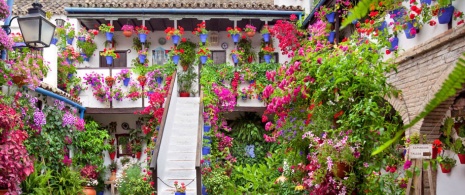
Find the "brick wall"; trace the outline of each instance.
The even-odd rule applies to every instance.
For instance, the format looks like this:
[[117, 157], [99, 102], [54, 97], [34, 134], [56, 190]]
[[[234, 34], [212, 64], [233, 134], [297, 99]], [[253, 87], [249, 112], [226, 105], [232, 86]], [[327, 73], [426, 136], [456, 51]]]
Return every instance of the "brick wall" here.
[[[463, 25], [449, 30], [438, 36], [431, 38], [428, 42], [418, 45], [411, 49], [402, 53], [395, 61], [398, 65], [398, 73], [392, 72], [388, 74], [388, 82], [392, 84], [398, 89], [402, 90], [402, 94], [397, 98], [392, 98], [388, 100], [403, 118], [404, 124], [408, 124], [411, 120], [421, 112], [429, 101], [440, 88], [442, 84], [454, 67], [459, 58], [465, 51], [465, 26]], [[432, 140], [438, 138], [440, 134], [439, 130], [442, 122], [455, 98], [459, 93], [445, 101], [426, 117], [406, 132], [407, 135], [414, 132], [420, 132], [427, 135], [428, 140]], [[423, 190], [418, 190], [413, 194], [429, 194], [430, 190], [427, 178], [427, 173], [423, 171]], [[433, 173], [433, 177], [434, 185], [436, 185], [436, 173]]]

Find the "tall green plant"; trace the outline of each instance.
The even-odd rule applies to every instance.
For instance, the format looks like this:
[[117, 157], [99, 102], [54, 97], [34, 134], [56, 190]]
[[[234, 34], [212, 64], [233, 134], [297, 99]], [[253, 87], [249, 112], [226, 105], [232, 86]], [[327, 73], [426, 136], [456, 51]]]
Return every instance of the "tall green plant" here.
[[197, 45], [190, 41], [184, 41], [186, 42], [182, 42], [175, 48], [179, 50], [182, 49], [185, 51], [180, 55], [181, 63], [182, 65], [191, 66], [194, 61], [195, 63], [196, 58], [196, 54], [195, 50], [197, 46]]
[[38, 195], [50, 195], [52, 192], [52, 188], [49, 184], [49, 183], [52, 178], [52, 171], [48, 169], [47, 169], [40, 164], [36, 163], [34, 166], [35, 171], [28, 176], [21, 184], [21, 190], [23, 194]]
[[73, 170], [68, 167], [66, 167], [61, 171], [56, 174], [53, 175], [53, 178], [51, 182], [52, 191], [54, 195], [66, 195], [77, 194], [81, 194], [83, 189], [83, 185], [82, 184], [86, 181], [81, 178], [81, 177], [79, 172]]

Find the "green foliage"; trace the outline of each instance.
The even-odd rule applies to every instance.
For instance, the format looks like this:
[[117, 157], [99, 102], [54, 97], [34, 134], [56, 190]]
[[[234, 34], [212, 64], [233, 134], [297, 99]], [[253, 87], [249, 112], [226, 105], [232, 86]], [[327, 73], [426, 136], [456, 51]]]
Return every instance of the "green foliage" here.
[[186, 41], [178, 44], [179, 45], [175, 48], [179, 50], [182, 49], [185, 51], [180, 56], [181, 64], [184, 65], [191, 66], [194, 61], [195, 63], [196, 58], [196, 54], [195, 50], [197, 46], [197, 45], [190, 41]]
[[251, 165], [247, 164], [244, 166], [235, 166], [233, 171], [232, 178], [236, 185], [236, 189], [241, 193], [250, 193], [257, 194], [272, 193], [273, 191], [274, 180], [279, 176], [279, 172], [275, 170], [276, 171], [269, 171], [273, 169], [265, 164], [255, 164]]
[[249, 39], [240, 39], [240, 40], [237, 45], [239, 49], [241, 49], [243, 52], [242, 59], [243, 57], [243, 62], [247, 62], [249, 58], [252, 58], [254, 61], [256, 58], [256, 54], [253, 50], [251, 42]]
[[450, 168], [454, 167], [456, 164], [456, 160], [453, 158], [446, 156], [447, 157], [442, 156], [438, 156], [440, 157], [437, 157], [437, 161], [445, 168], [447, 169]]
[[[141, 174], [141, 169], [138, 165], [134, 165], [130, 167], [130, 168], [126, 170], [126, 174], [123, 177], [119, 187], [118, 190], [121, 195], [135, 195], [133, 194], [142, 195], [149, 195], [153, 193], [154, 191], [149, 182], [150, 182], [150, 178]], [[143, 177], [147, 179], [144, 181]]]
[[378, 154], [384, 150], [392, 144], [402, 136], [405, 130], [413, 126], [418, 122], [425, 117], [431, 112], [439, 105], [450, 97], [456, 94], [456, 91], [462, 89], [462, 87], [465, 82], [465, 77], [462, 76], [465, 75], [465, 61], [463, 58], [465, 54], [463, 54], [463, 57], [459, 59], [456, 65], [453, 70], [449, 75], [442, 85], [440, 90], [436, 93], [433, 99], [431, 99], [422, 112], [418, 115], [408, 124], [403, 126], [401, 130], [397, 132], [395, 136], [391, 139], [375, 150], [372, 154], [374, 155]]
[[195, 82], [195, 80], [197, 77], [197, 73], [195, 73], [192, 67], [188, 67], [190, 68], [185, 72], [179, 72], [177, 73], [178, 79], [178, 87], [179, 87], [178, 91], [181, 92], [186, 92], [193, 93], [192, 87]]
[[82, 52], [85, 53], [88, 58], [92, 57], [96, 49], [97, 51], [97, 46], [95, 42], [92, 40], [88, 41], [78, 41], [77, 43], [77, 47], [82, 49]]
[[47, 169], [40, 164], [36, 163], [34, 166], [35, 171], [30, 174], [21, 184], [21, 190], [23, 194], [30, 195], [47, 195], [51, 194], [52, 190], [52, 189], [49, 185], [49, 183], [52, 178], [52, 171]]
[[133, 40], [133, 45], [132, 47], [136, 52], [142, 50], [142, 46], [144, 46], [144, 48], [150, 48], [151, 42], [150, 43], [147, 39], [146, 42], [143, 44], [141, 43], [139, 37], [137, 36], [138, 37], [134, 37]]
[[79, 172], [72, 170], [68, 167], [66, 167], [60, 172], [58, 172], [58, 174], [53, 176], [53, 180], [51, 182], [52, 191], [54, 195], [63, 195], [78, 194], [82, 193], [83, 188], [82, 185], [85, 181], [81, 177]]

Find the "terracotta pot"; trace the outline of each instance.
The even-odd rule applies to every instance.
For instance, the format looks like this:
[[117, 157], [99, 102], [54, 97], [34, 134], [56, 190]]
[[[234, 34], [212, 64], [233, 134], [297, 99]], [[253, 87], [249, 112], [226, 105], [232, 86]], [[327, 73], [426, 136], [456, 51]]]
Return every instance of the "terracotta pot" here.
[[127, 37], [133, 36], [131, 35], [133, 34], [132, 31], [123, 31], [123, 35]]
[[0, 195], [5, 195], [8, 191], [8, 189], [0, 189]]
[[256, 32], [246, 32], [246, 35], [249, 37], [253, 37], [254, 36]]
[[112, 171], [111, 174], [110, 178], [109, 176], [109, 181], [113, 181], [116, 180], [116, 171]]
[[188, 92], [180, 92], [180, 97], [190, 97], [190, 93]]
[[116, 152], [113, 152], [108, 155], [110, 155], [110, 159], [113, 160], [115, 159]]
[[465, 154], [458, 154], [458, 158], [459, 158], [461, 164], [465, 164]]
[[141, 152], [136, 152], [136, 158], [140, 159], [141, 156]]
[[182, 66], [183, 70], [185, 73], [188, 69], [188, 66], [186, 65], [187, 66], [183, 65]]
[[96, 189], [95, 191], [94, 187], [88, 187], [86, 186], [83, 190], [84, 194], [87, 195], [96, 195]]
[[350, 170], [350, 166], [343, 162], [337, 162], [336, 165], [336, 170], [335, 175], [340, 178], [342, 179], [342, 178], [346, 177]]
[[27, 84], [23, 81], [27, 78], [23, 76], [13, 76], [12, 78], [13, 84], [14, 82], [17, 86], [18, 84], [18, 87], [21, 87], [25, 84]]
[[450, 173], [452, 168], [453, 167], [446, 168], [442, 165], [444, 164], [440, 164], [441, 169], [442, 173]]
[[138, 80], [141, 86], [144, 86], [147, 79], [145, 76], [139, 76], [137, 80]]

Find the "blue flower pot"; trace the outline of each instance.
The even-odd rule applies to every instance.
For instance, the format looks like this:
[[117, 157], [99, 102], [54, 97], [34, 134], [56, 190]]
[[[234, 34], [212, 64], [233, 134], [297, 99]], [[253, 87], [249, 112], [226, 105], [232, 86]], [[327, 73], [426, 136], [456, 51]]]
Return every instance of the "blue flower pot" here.
[[179, 35], [174, 35], [170, 38], [172, 38], [173, 44], [177, 45], [179, 43], [180, 37]]
[[399, 40], [397, 37], [395, 37], [391, 40], [393, 41], [390, 41], [391, 44], [390, 51], [393, 51], [397, 49]]
[[78, 39], [78, 41], [83, 42], [85, 42], [85, 37], [81, 36], [79, 36]]
[[112, 65], [113, 61], [113, 57], [111, 56], [106, 56], [106, 59], [107, 65]]
[[186, 193], [184, 192], [175, 192], [175, 195], [186, 195]]
[[334, 43], [335, 35], [336, 33], [333, 31], [331, 31], [328, 37], [329, 42], [332, 44]]
[[174, 64], [178, 64], [179, 60], [180, 60], [180, 56], [178, 55], [173, 55], [172, 58], [172, 60]]
[[147, 96], [151, 96], [154, 92], [152, 91], [148, 91], [147, 94]]
[[420, 1], [422, 4], [425, 3], [428, 5], [432, 4], [431, 3], [431, 0], [420, 0]]
[[58, 39], [54, 37], [53, 37], [51, 41], [51, 44], [56, 45], [56, 44], [58, 41]]
[[238, 43], [240, 38], [240, 34], [235, 34], [231, 35], [232, 38], [234, 43]]
[[241, 99], [244, 101], [247, 100], [247, 96], [243, 95], [242, 97], [241, 95]]
[[104, 195], [104, 192], [103, 191], [99, 191], [98, 193], [97, 191], [97, 195]]
[[332, 23], [336, 22], [335, 21], [336, 12], [332, 12], [328, 14], [326, 14], [326, 18], [328, 21], [328, 22]]
[[203, 184], [202, 186], [202, 195], [207, 195], [209, 194], [205, 191], [207, 190], [205, 186]]
[[404, 32], [405, 34], [407, 39], [411, 39], [415, 37], [416, 35], [414, 34], [413, 36], [410, 32], [410, 29], [414, 27], [414, 21], [409, 22], [405, 23], [407, 24], [407, 28], [405, 30], [404, 28]]
[[130, 78], [124, 78], [123, 81], [124, 86], [128, 86], [130, 81]]
[[235, 64], [239, 63], [238, 62], [238, 58], [237, 54], [232, 54], [232, 59]]
[[210, 147], [202, 147], [202, 155], [206, 155], [210, 154], [211, 151]]
[[84, 60], [85, 61], [87, 61], [88, 63], [89, 59], [85, 53], [82, 53], [80, 54], [81, 56]]
[[267, 54], [265, 54], [264, 57], [264, 59], [266, 63], [270, 63], [271, 59], [271, 55]]
[[71, 79], [73, 77], [73, 73], [68, 73], [68, 79]]
[[204, 45], [206, 43], [208, 36], [208, 34], [200, 34], [200, 40]]
[[67, 35], [66, 40], [67, 40], [67, 44], [72, 45], [74, 38], [74, 37], [69, 38]]
[[208, 58], [208, 56], [200, 56], [200, 60], [202, 64], [205, 64]]
[[139, 38], [141, 43], [145, 43], [147, 38], [147, 34], [139, 34]]
[[141, 64], [145, 64], [144, 63], [146, 59], [146, 55], [140, 54], [139, 57], [139, 61]]
[[257, 97], [258, 100], [261, 101], [262, 101], [262, 95], [260, 93]]
[[394, 21], [396, 22], [400, 19], [402, 18], [405, 13], [405, 12], [404, 8], [400, 8], [389, 12]]
[[160, 85], [161, 85], [163, 81], [163, 77], [157, 77], [155, 78], [157, 83]]
[[270, 39], [270, 34], [268, 33], [264, 33], [266, 34], [262, 34], [262, 35], [264, 42], [268, 43]]
[[450, 6], [442, 8], [439, 9], [438, 16], [438, 22], [441, 24], [447, 24], [452, 20], [452, 16], [455, 8], [453, 7], [455, 6], [450, 5]]
[[203, 127], [204, 132], [209, 132], [211, 128], [211, 126], [205, 125], [204, 124], [204, 129]]
[[106, 40], [108, 41], [112, 41], [113, 37], [114, 34], [111, 32], [106, 32], [105, 36], [106, 34]]
[[384, 31], [384, 28], [385, 30], [387, 26], [387, 22], [385, 21], [384, 20], [378, 28], [379, 31]]

